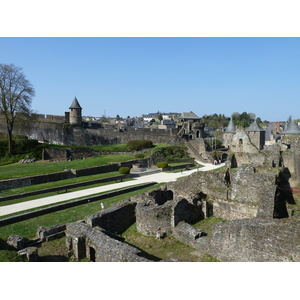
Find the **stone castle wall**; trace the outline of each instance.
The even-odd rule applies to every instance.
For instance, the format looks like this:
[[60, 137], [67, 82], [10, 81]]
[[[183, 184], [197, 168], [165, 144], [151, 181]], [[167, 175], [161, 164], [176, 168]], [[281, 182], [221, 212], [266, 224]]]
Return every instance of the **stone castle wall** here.
[[30, 132], [21, 128], [16, 128], [15, 134], [20, 134], [27, 135], [30, 139], [34, 139], [60, 145], [74, 145], [78, 146], [83, 145], [104, 145], [125, 144], [131, 140], [152, 140], [153, 143], [164, 143], [177, 145], [182, 143], [182, 141], [176, 134], [177, 130], [142, 128], [130, 128], [129, 130], [122, 132], [115, 129], [105, 128], [92, 129], [79, 127], [66, 126], [65, 124], [51, 123], [46, 123], [40, 122], [31, 127]]

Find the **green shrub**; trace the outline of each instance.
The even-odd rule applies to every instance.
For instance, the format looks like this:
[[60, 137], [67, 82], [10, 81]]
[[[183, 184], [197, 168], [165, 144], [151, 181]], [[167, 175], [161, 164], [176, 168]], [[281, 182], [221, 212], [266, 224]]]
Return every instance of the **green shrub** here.
[[168, 167], [168, 163], [166, 162], [159, 162], [155, 165], [159, 168], [167, 168]]
[[126, 145], [130, 150], [131, 151], [136, 151], [144, 149], [152, 148], [153, 146], [153, 142], [150, 140], [130, 140]]
[[123, 175], [129, 174], [130, 172], [130, 168], [128, 167], [122, 167], [119, 169], [119, 173]]
[[162, 147], [157, 147], [152, 150], [150, 156], [155, 162], [164, 161], [168, 162], [168, 163], [185, 161], [189, 159], [190, 158], [187, 151], [187, 148], [183, 146], [166, 146]]
[[[37, 140], [30, 140], [26, 138], [22, 139], [14, 139], [13, 142], [13, 153], [16, 154], [22, 154], [30, 152], [35, 150], [39, 144]], [[8, 140], [0, 140], [0, 155], [4, 157], [7, 152], [8, 146]]]
[[146, 156], [145, 155], [141, 153], [139, 154], [137, 154], [136, 153], [135, 158], [142, 159]]

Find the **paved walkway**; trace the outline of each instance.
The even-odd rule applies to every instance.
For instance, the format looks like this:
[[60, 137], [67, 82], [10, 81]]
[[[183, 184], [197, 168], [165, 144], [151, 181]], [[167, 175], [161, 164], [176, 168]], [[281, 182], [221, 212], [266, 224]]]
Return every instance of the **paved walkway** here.
[[136, 177], [135, 180], [105, 185], [106, 186], [101, 186], [62, 194], [38, 199], [10, 205], [0, 207], [0, 216], [2, 216], [26, 210], [47, 205], [61, 202], [91, 195], [132, 186], [134, 185], [152, 182], [162, 183], [174, 181], [178, 178], [189, 175], [195, 172], [200, 171], [209, 171], [224, 166], [224, 164], [214, 165], [201, 163], [204, 167], [198, 169], [189, 170], [185, 170], [181, 173], [182, 172], [174, 173], [168, 173], [162, 172], [149, 175], [145, 175], [140, 177]]

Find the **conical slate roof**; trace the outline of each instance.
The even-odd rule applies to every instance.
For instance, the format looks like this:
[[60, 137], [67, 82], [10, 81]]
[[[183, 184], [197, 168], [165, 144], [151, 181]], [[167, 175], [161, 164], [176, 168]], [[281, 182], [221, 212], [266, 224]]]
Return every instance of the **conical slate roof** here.
[[235, 133], [236, 131], [236, 127], [232, 119], [233, 118], [231, 118], [229, 123], [225, 131], [225, 133]]
[[76, 95], [70, 107], [68, 108], [71, 109], [76, 109], [80, 108], [81, 109], [82, 108], [79, 103], [76, 97]]
[[245, 130], [247, 131], [255, 132], [266, 131], [258, 125], [256, 120], [254, 120], [254, 122]]
[[288, 123], [286, 128], [282, 134], [300, 134], [300, 129], [298, 125], [294, 119], [292, 120], [290, 120], [292, 121]]

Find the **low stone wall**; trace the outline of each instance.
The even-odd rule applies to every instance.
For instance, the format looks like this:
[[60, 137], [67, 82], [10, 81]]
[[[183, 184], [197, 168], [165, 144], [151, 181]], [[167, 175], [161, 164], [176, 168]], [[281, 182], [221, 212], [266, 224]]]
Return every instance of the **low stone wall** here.
[[120, 175], [118, 176], [110, 177], [82, 182], [74, 184], [64, 185], [57, 187], [50, 188], [38, 190], [36, 191], [28, 192], [15, 195], [6, 196], [4, 197], [0, 197], [0, 202], [27, 197], [37, 195], [54, 192], [59, 192], [63, 191], [67, 192], [68, 189], [76, 188], [91, 185], [98, 184], [125, 179], [127, 175]]
[[114, 172], [119, 170], [119, 168], [118, 164], [108, 164], [110, 165], [106, 165], [100, 166], [87, 168], [81, 169], [73, 170], [74, 175], [77, 177], [87, 176], [99, 174], [103, 173]]
[[138, 159], [140, 160], [135, 160], [124, 162], [118, 163], [114, 163], [106, 165], [88, 168], [73, 170], [67, 170], [60, 172], [38, 175], [25, 177], [5, 180], [0, 180], [0, 190], [4, 190], [22, 187], [51, 182], [63, 180], [72, 178], [77, 177], [94, 175], [98, 174], [118, 171], [120, 167], [126, 166], [131, 168], [133, 164], [139, 163], [141, 166], [146, 167], [148, 166], [148, 159]]
[[117, 233], [121, 233], [125, 231], [130, 226], [135, 223], [135, 211], [136, 203], [129, 200], [125, 200], [127, 201], [122, 201], [111, 207], [92, 215], [86, 216], [85, 219], [86, 223], [92, 227], [98, 226], [107, 230]]
[[47, 227], [48, 226], [42, 226], [38, 227], [37, 231], [37, 235], [41, 242], [42, 241], [48, 241], [51, 237], [55, 237], [58, 235], [63, 235], [66, 228], [66, 225], [64, 224], [60, 224], [51, 226]]
[[69, 255], [75, 256], [78, 259], [82, 259], [86, 257], [92, 261], [99, 262], [148, 262], [152, 261], [142, 256], [144, 255], [142, 251], [133, 246], [110, 237], [100, 228], [94, 228], [82, 222], [76, 222], [74, 223], [67, 224], [66, 229], [66, 242]]
[[73, 178], [74, 176], [71, 171], [64, 171], [62, 172], [52, 173], [50, 174], [38, 175], [26, 177], [12, 179], [2, 180], [0, 182], [0, 190], [4, 190], [22, 187], [28, 186], [45, 183], [63, 180]]
[[105, 173], [117, 171], [122, 167], [127, 167], [131, 168], [133, 164], [139, 164], [143, 167], [147, 167], [148, 165], [148, 160], [146, 159], [140, 159], [138, 160], [132, 160], [124, 162], [117, 163], [113, 163], [106, 165], [81, 169], [73, 170], [73, 172], [77, 177], [84, 176], [88, 176], [103, 173]]
[[205, 235], [204, 237], [201, 229], [199, 229], [195, 228], [189, 224], [184, 222], [180, 222], [173, 230], [173, 234], [174, 238], [183, 243], [195, 249], [201, 249], [201, 251], [205, 253], [208, 249], [208, 239]]
[[147, 205], [147, 203], [138, 203], [136, 209], [136, 217], [137, 231], [142, 234], [146, 235], [150, 235], [154, 236], [159, 227], [162, 233], [166, 233], [171, 232], [172, 228], [171, 224], [172, 212], [172, 208], [173, 204], [171, 200], [161, 205]]

